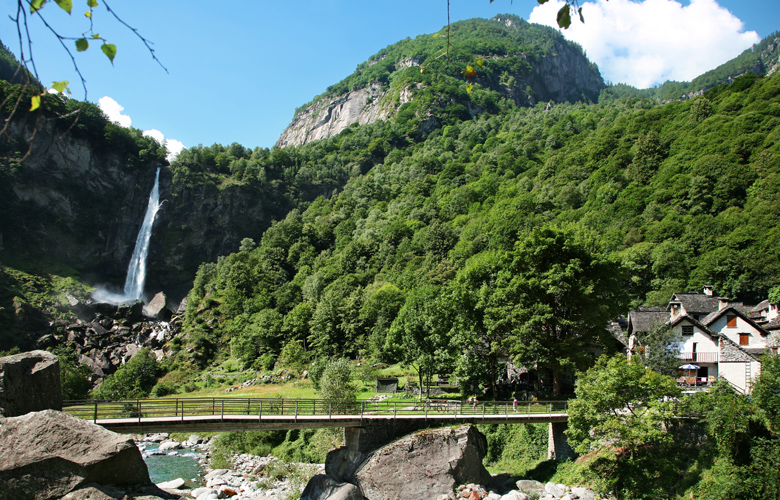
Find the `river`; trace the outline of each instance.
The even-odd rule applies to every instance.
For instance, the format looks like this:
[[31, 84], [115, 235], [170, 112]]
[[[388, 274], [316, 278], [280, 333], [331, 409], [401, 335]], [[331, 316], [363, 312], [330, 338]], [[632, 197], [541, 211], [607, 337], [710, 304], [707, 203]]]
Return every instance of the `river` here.
[[203, 469], [199, 466], [200, 452], [189, 448], [183, 448], [165, 453], [157, 454], [159, 443], [142, 442], [138, 444], [148, 468], [151, 480], [155, 484], [181, 478], [185, 480], [187, 487], [192, 488], [202, 486]]

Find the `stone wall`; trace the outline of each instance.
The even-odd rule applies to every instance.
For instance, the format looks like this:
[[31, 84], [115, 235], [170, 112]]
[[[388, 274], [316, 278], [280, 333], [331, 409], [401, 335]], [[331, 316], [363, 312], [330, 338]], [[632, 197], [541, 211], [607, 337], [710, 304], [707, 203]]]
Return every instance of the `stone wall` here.
[[11, 417], [23, 415], [30, 412], [51, 409], [62, 410], [62, 399], [59, 360], [56, 356], [46, 351], [38, 350], [0, 358], [0, 416]]

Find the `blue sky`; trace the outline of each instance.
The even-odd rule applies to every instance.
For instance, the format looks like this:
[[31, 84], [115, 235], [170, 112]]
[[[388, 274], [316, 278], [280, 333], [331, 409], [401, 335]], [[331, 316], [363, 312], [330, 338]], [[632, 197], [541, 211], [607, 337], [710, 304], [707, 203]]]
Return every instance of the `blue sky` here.
[[[142, 43], [129, 31], [113, 20], [100, 0], [93, 17], [96, 31], [119, 48], [112, 66], [96, 45], [74, 56], [86, 80], [88, 100], [101, 103], [112, 118], [182, 143], [185, 147], [237, 142], [249, 147], [271, 147], [292, 118], [295, 109], [353, 72], [356, 66], [384, 47], [404, 38], [437, 31], [447, 23], [446, 0], [311, 0], [214, 2], [203, 0], [110, 0], [109, 4], [120, 17], [150, 41], [168, 73], [155, 63]], [[775, 0], [683, 0], [646, 0], [642, 3], [625, 0], [596, 0], [582, 4], [586, 25], [575, 25], [563, 34], [581, 44], [590, 58], [599, 64], [605, 80], [643, 87], [661, 83], [667, 79], [688, 80], [735, 56], [780, 27], [780, 7]], [[73, 98], [84, 99], [84, 92], [69, 56], [33, 16], [29, 20], [36, 65], [41, 81], [69, 80]], [[532, 21], [554, 25], [555, 0], [540, 8], [535, 0], [451, 0], [451, 21], [511, 13]], [[41, 12], [62, 35], [77, 36], [86, 29], [86, 0], [75, 0], [71, 17], [50, 1]], [[0, 37], [19, 56], [15, 25], [5, 16], [1, 16]], [[16, 0], [0, 0], [4, 13], [15, 13]]]

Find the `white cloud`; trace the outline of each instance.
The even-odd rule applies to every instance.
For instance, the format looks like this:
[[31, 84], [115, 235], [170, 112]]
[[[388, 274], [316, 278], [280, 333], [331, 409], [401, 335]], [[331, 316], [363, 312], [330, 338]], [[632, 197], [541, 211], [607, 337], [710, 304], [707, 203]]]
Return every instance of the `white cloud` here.
[[[755, 31], [744, 31], [743, 23], [714, 0], [691, 0], [687, 7], [675, 0], [645, 0], [640, 3], [627, 0], [598, 0], [594, 2], [581, 3], [585, 24], [573, 19], [571, 28], [561, 31], [565, 37], [582, 45], [590, 59], [598, 65], [605, 80], [615, 83], [626, 83], [639, 88], [646, 88], [669, 80], [688, 81], [736, 56], [761, 39]], [[559, 0], [551, 0], [532, 11], [528, 21], [557, 27], [555, 14], [564, 4]]]
[[168, 153], [166, 156], [169, 161], [172, 161], [185, 146], [182, 142], [174, 139], [166, 139], [163, 133], [156, 129], [152, 129], [143, 131], [142, 135], [154, 138], [159, 143], [165, 147]]
[[121, 113], [125, 109], [112, 98], [108, 96], [104, 96], [98, 100], [98, 107], [105, 113], [109, 120], [123, 127], [128, 127], [131, 125], [132, 121], [130, 117]]

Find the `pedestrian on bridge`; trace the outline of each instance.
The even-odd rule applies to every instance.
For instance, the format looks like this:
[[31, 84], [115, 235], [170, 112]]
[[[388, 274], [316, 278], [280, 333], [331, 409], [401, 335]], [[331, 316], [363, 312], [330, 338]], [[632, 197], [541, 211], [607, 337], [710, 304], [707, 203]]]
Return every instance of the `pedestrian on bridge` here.
[[516, 396], [514, 396], [513, 399], [513, 410], [516, 414], [517, 410], [517, 407], [518, 401]]

